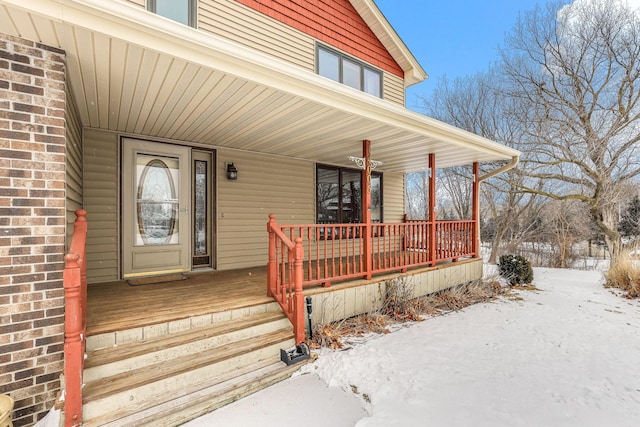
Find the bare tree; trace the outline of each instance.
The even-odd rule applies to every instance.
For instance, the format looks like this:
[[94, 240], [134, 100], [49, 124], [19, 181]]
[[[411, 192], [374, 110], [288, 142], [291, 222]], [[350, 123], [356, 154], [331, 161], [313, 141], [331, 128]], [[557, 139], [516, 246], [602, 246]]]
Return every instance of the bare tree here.
[[578, 243], [583, 240], [585, 235], [588, 235], [589, 222], [587, 220], [589, 214], [586, 209], [586, 205], [575, 200], [554, 200], [547, 204], [542, 212], [543, 214], [543, 228], [546, 233], [545, 239], [552, 244], [552, 251], [547, 251], [552, 257], [549, 263], [549, 267], [564, 268], [570, 268], [577, 257], [573, 247]]
[[544, 8], [538, 7], [518, 20], [501, 53], [504, 65], [505, 87], [513, 105], [519, 104], [521, 108], [511, 112], [522, 123], [526, 133], [519, 146], [523, 151], [529, 177], [545, 180], [544, 188], [533, 187], [525, 183], [519, 185], [521, 190], [543, 195], [559, 200], [578, 199], [587, 205], [592, 221], [602, 230], [612, 258], [620, 254], [621, 238], [618, 228], [618, 215], [621, 191], [625, 183], [639, 179], [640, 173], [640, 16], [620, 0], [577, 0], [568, 7], [556, 2]]
[[464, 167], [452, 167], [443, 169], [438, 171], [437, 178], [439, 196], [439, 200], [446, 201], [446, 206], [441, 206], [441, 208], [447, 208], [447, 213], [444, 217], [450, 219], [455, 219], [459, 220], [466, 219], [471, 219], [472, 199], [472, 189], [473, 177], [471, 168], [462, 166]]
[[418, 172], [407, 174], [406, 179], [406, 211], [410, 219], [419, 220], [425, 220], [429, 218], [428, 189], [428, 185], [429, 175], [427, 170]]
[[491, 250], [489, 256], [489, 263], [495, 263], [501, 254], [517, 252], [517, 247], [524, 242], [536, 239], [536, 218], [540, 216], [541, 206], [539, 195], [519, 191], [519, 183], [523, 180], [520, 172], [516, 170], [506, 172], [505, 176], [494, 178], [486, 182], [482, 189], [482, 203], [483, 217], [489, 219], [493, 225], [493, 233], [487, 236], [491, 242]]
[[[471, 219], [471, 208], [472, 176], [469, 168], [461, 167], [454, 167], [437, 170], [436, 207], [436, 217], [440, 219]], [[429, 188], [429, 171], [421, 171], [408, 174], [406, 178], [406, 211], [411, 219], [429, 219], [429, 214]]]
[[[503, 71], [497, 66], [486, 72], [452, 81], [441, 79], [431, 98], [422, 100], [429, 115], [484, 137], [515, 147], [525, 137], [524, 128], [517, 114], [511, 112], [522, 103], [506, 95], [507, 91], [504, 85]], [[534, 225], [525, 220], [536, 216], [529, 213], [539, 205], [539, 196], [521, 191], [522, 186], [542, 188], [539, 181], [523, 173], [523, 166], [485, 181], [481, 188], [481, 207], [483, 222], [480, 235], [492, 242], [489, 262], [495, 263], [499, 255], [505, 251], [514, 252], [518, 245], [529, 238]], [[444, 181], [451, 192], [455, 194], [460, 211], [466, 213], [465, 209], [469, 209], [471, 194], [459, 190], [471, 187], [465, 184], [467, 172], [456, 169], [452, 169]], [[481, 173], [497, 168], [500, 164], [483, 164]]]

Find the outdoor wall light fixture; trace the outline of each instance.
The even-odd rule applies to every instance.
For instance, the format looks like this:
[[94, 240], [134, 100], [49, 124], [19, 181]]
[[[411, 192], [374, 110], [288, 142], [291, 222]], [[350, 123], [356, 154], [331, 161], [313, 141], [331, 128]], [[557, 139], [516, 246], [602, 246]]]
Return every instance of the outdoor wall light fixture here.
[[235, 168], [234, 163], [228, 163], [227, 165], [227, 169], [226, 173], [228, 181], [229, 180], [237, 180], [238, 176], [238, 171], [236, 167]]

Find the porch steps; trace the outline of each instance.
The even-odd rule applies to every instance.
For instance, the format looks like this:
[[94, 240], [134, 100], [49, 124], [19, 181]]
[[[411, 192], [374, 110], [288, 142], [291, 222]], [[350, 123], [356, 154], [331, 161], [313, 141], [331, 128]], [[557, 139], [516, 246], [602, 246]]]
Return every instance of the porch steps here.
[[88, 351], [85, 363], [83, 398], [83, 417], [85, 426], [171, 426], [178, 425], [290, 376], [300, 365], [288, 367], [279, 360], [280, 348], [291, 348], [295, 343], [291, 325], [282, 312], [266, 308], [256, 313], [189, 329], [114, 346]]

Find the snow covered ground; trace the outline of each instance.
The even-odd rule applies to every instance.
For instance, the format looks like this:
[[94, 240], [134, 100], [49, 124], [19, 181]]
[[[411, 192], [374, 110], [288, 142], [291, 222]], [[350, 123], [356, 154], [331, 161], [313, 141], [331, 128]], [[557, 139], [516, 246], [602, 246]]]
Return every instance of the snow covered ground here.
[[636, 300], [626, 300], [603, 288], [601, 272], [536, 268], [534, 283], [541, 291], [520, 291], [521, 300], [505, 299], [475, 306], [407, 326], [387, 335], [372, 337], [343, 351], [322, 350], [319, 360], [303, 368], [297, 376], [186, 424], [190, 427], [211, 426], [273, 426], [292, 425], [341, 427], [408, 426], [640, 426], [640, 303]]

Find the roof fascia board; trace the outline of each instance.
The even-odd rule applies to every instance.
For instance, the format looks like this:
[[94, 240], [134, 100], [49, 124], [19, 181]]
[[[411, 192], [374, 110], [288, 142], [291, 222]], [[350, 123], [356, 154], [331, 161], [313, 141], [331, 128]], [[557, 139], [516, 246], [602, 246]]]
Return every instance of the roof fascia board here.
[[[508, 159], [520, 155], [519, 151], [407, 109], [400, 105], [385, 101], [315, 74], [231, 41], [174, 22], [124, 2], [97, 0], [30, 0], [1, 0], [6, 4], [74, 26], [80, 27], [139, 45], [143, 47], [251, 81], [268, 86], [289, 94], [302, 97], [348, 114], [352, 114], [410, 132], [488, 154], [499, 159]], [[369, 135], [368, 139], [375, 140], [375, 135]]]
[[405, 73], [405, 86], [409, 86], [423, 81], [428, 78], [427, 74], [399, 36], [393, 27], [379, 9], [373, 0], [349, 0], [352, 5], [398, 63]]

